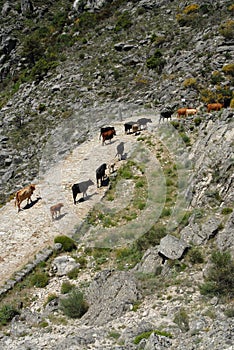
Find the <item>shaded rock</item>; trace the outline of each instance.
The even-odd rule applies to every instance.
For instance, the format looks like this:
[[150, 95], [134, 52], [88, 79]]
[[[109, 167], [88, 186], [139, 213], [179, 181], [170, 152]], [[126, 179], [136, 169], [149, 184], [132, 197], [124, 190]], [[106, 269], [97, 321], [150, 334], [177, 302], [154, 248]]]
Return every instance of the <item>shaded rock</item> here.
[[166, 257], [166, 258], [174, 260], [176, 259], [180, 259], [188, 246], [189, 246], [183, 239], [179, 239], [173, 236], [168, 234], [168, 235], [161, 239], [159, 249], [159, 253]]
[[181, 231], [181, 239], [189, 244], [189, 242], [193, 243], [195, 245], [200, 245], [206, 242], [217, 234], [219, 227], [220, 223], [220, 219], [218, 218], [212, 217], [214, 218], [209, 218], [204, 224], [200, 226], [199, 224], [195, 223], [191, 223], [187, 226]]
[[225, 225], [223, 230], [217, 235], [217, 246], [219, 250], [224, 250], [222, 251], [228, 250], [230, 251], [233, 258], [234, 258], [234, 212], [232, 212], [228, 220]]
[[134, 269], [137, 272], [148, 274], [157, 274], [157, 270], [160, 269], [160, 268], [162, 264], [162, 259], [159, 255], [158, 252], [158, 248], [154, 248], [152, 247], [147, 250], [143, 256], [140, 263], [137, 264]]
[[130, 272], [119, 271], [113, 272], [109, 270], [106, 270], [99, 273], [91, 284], [87, 293], [87, 300], [90, 306], [86, 314], [82, 318], [86, 324], [98, 325], [102, 325], [113, 319], [121, 316], [126, 311], [131, 309], [133, 303], [139, 299], [140, 295], [139, 291], [137, 289], [135, 278]]

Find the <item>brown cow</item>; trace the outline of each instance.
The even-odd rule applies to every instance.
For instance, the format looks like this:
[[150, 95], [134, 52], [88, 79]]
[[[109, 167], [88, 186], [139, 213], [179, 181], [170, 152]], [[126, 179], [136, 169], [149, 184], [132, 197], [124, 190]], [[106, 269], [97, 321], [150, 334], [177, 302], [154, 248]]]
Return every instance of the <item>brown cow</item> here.
[[211, 110], [217, 111], [221, 110], [223, 106], [223, 104], [219, 103], [211, 103], [213, 104], [208, 104], [207, 107], [208, 114]]
[[178, 108], [177, 115], [178, 113], [178, 118], [180, 118], [182, 116], [186, 116], [186, 112], [187, 108], [180, 108], [179, 110]]
[[116, 135], [116, 133], [115, 129], [110, 129], [112, 130], [106, 130], [108, 131], [101, 132], [102, 140], [102, 145], [104, 145], [106, 140], [110, 140], [110, 143], [114, 135]]
[[27, 200], [27, 204], [28, 204], [30, 200], [32, 203], [31, 197], [35, 189], [36, 188], [34, 184], [30, 184], [32, 185], [27, 186], [24, 188], [18, 191], [17, 190], [15, 202], [15, 207], [17, 204], [18, 208], [18, 213], [20, 210], [20, 205], [26, 198]]
[[50, 207], [51, 217], [52, 215], [52, 220], [53, 220], [62, 214], [60, 213], [61, 209], [64, 205], [63, 203], [59, 203]]

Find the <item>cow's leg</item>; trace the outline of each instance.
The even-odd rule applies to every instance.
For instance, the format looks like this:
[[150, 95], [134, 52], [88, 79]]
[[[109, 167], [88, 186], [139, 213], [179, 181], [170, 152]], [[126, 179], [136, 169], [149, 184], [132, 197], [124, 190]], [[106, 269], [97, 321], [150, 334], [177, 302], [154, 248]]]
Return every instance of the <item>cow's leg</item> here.
[[76, 195], [73, 191], [73, 197], [74, 203], [76, 206]]

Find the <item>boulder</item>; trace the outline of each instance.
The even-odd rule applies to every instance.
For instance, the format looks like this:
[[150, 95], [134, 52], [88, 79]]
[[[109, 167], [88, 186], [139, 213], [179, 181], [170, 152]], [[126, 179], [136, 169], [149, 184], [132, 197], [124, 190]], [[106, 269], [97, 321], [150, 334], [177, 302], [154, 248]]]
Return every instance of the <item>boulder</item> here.
[[185, 251], [189, 246], [183, 239], [179, 239], [169, 234], [168, 235], [162, 238], [160, 242], [159, 249], [158, 248], [159, 253], [168, 259], [176, 260], [181, 258]]
[[75, 260], [75, 259], [67, 255], [62, 256], [56, 257], [52, 263], [51, 270], [52, 273], [57, 275], [58, 276], [64, 276], [75, 268], [79, 268], [81, 266]]
[[88, 290], [87, 295], [87, 299], [89, 306], [87, 313], [82, 318], [85, 324], [102, 326], [111, 320], [120, 317], [125, 312], [131, 309], [134, 303], [141, 297], [137, 287], [135, 279], [132, 273], [123, 271], [118, 271], [104, 270], [95, 277]]

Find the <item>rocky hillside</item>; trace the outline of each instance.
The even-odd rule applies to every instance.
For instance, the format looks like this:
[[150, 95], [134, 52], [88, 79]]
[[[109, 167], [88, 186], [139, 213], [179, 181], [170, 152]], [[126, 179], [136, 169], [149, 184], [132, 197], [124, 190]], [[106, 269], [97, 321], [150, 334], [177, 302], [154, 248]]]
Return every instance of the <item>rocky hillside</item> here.
[[[39, 160], [48, 137], [55, 126], [65, 119], [76, 118], [81, 132], [75, 136], [85, 135], [88, 129], [97, 127], [97, 121], [119, 117], [118, 111], [112, 104], [121, 108], [121, 104], [127, 104], [125, 111], [140, 106], [161, 109], [169, 105], [175, 112], [177, 107], [186, 106], [194, 107], [203, 106], [208, 102], [224, 102], [229, 105], [232, 97], [233, 83], [233, 5], [231, 1], [201, 1], [186, 3], [179, 1], [90, 1], [49, 1], [14, 0], [16, 1], [0, 1], [1, 10], [0, 55], [1, 69], [0, 114], [1, 132], [0, 136], [1, 156], [1, 178], [0, 191], [3, 204], [13, 192], [38, 174]], [[109, 104], [108, 110], [99, 113], [105, 103]], [[91, 122], [87, 126], [87, 118]]]
[[[22, 255], [26, 247], [13, 247], [20, 239], [28, 249], [29, 256], [25, 266], [0, 287], [0, 350], [33, 349], [172, 350], [233, 350], [234, 245], [233, 188], [233, 98], [234, 4], [230, 1], [127, 1], [120, 0], [80, 1], [46, 1], [1, 1], [0, 92], [0, 161], [1, 167], [0, 198], [2, 205], [9, 202], [0, 213], [8, 213], [9, 220], [3, 217], [0, 235], [8, 230], [2, 241], [0, 263], [7, 273], [7, 243], [11, 252], [9, 268], [15, 264], [14, 257]], [[95, 193], [86, 201], [75, 206], [71, 203], [70, 182], [75, 181], [77, 174], [93, 178], [96, 163], [104, 161], [105, 152], [118, 163], [117, 170], [110, 177], [110, 183], [96, 201]], [[32, 180], [41, 188], [50, 181], [49, 198], [47, 192], [42, 192], [42, 201], [12, 218], [12, 196], [16, 190]], [[56, 198], [67, 201], [68, 212], [52, 224], [43, 208], [52, 203], [53, 185], [63, 190]], [[124, 135], [122, 123], [143, 117], [152, 119], [147, 128], [137, 134]], [[113, 143], [104, 147], [99, 142], [99, 127], [104, 124], [114, 124], [118, 131]], [[180, 106], [198, 108], [197, 115], [178, 119], [175, 113]], [[165, 109], [174, 111], [172, 121], [159, 122], [160, 112]], [[116, 145], [121, 141], [125, 143], [125, 155], [117, 162], [115, 155]], [[225, 107], [220, 111], [207, 112], [206, 103], [221, 102]], [[48, 237], [50, 247], [40, 253], [40, 226], [44, 243]], [[65, 164], [58, 173], [52, 169], [58, 170], [58, 164]], [[60, 235], [53, 241], [57, 227]], [[87, 167], [93, 153], [92, 165]], [[69, 219], [76, 217], [76, 224]]]

